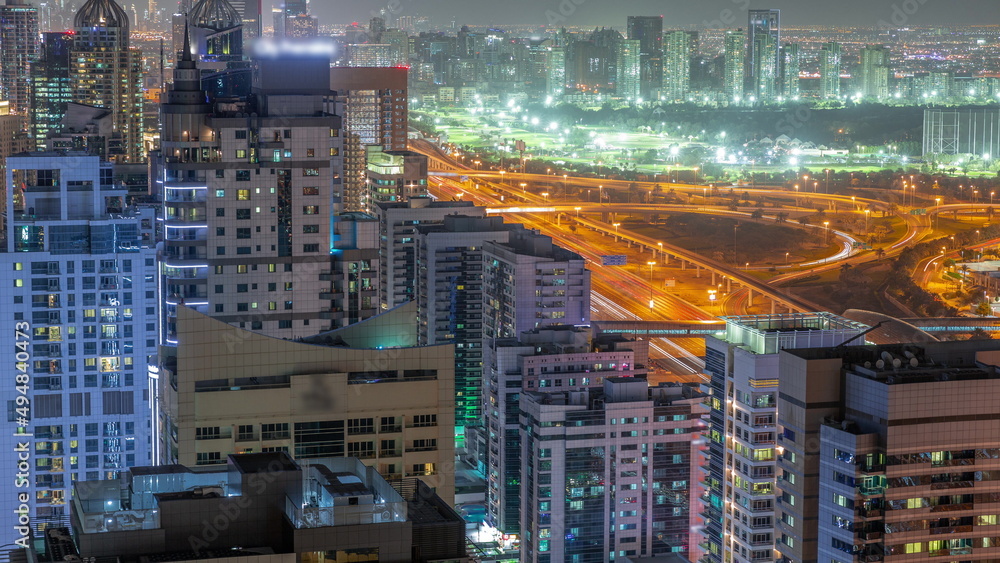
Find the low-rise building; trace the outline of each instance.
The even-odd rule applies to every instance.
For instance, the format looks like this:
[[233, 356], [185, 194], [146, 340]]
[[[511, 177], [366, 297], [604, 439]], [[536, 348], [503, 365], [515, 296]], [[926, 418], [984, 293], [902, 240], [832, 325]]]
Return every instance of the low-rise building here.
[[[342, 344], [322, 345], [278, 339], [227, 325], [185, 307], [179, 307], [177, 355], [166, 359], [167, 372], [161, 376], [166, 446], [176, 461], [187, 466], [224, 464], [229, 454], [286, 451], [299, 461], [322, 457], [358, 457], [390, 480], [419, 476], [447, 502], [454, 501], [454, 346], [394, 347], [396, 338], [386, 337], [384, 347], [366, 335], [367, 347], [349, 347]], [[341, 330], [363, 332], [365, 323], [383, 323], [394, 311]], [[411, 333], [417, 329], [411, 315], [401, 311]]]
[[72, 522], [75, 544], [66, 532], [57, 528], [46, 531], [46, 547], [68, 557], [99, 558], [112, 557], [121, 562], [230, 560], [251, 563], [273, 563], [355, 561], [416, 562], [465, 560], [464, 521], [444, 502], [417, 479], [398, 490], [356, 458], [319, 458], [300, 465], [282, 452], [227, 456], [227, 464], [210, 468], [175, 465], [134, 468], [114, 480], [77, 482], [72, 503]]

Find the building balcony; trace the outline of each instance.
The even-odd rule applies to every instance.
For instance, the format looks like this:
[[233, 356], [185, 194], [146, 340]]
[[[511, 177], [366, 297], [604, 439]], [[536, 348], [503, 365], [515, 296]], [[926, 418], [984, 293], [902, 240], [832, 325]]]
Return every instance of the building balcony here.
[[338, 308], [328, 308], [319, 310], [319, 318], [325, 320], [341, 320], [346, 317], [346, 312], [342, 309]]

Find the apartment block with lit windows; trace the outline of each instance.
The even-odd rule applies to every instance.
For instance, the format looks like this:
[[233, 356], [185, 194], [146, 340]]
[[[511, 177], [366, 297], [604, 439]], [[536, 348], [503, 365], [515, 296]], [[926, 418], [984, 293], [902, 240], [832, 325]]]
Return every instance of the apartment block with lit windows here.
[[867, 326], [828, 313], [796, 314], [726, 317], [726, 335], [706, 338], [706, 371], [710, 378], [711, 427], [709, 434], [709, 459], [706, 482], [708, 493], [705, 498], [705, 548], [708, 561], [728, 563], [755, 563], [773, 561], [778, 498], [775, 485], [779, 380], [778, 360], [781, 349], [838, 345], [861, 334]]
[[279, 53], [255, 59], [253, 93], [248, 99], [207, 104], [196, 63], [185, 54], [175, 70], [174, 82], [162, 107], [162, 149], [158, 159], [158, 181], [163, 193], [165, 235], [162, 288], [165, 307], [164, 343], [174, 344], [176, 307], [183, 304], [235, 326], [286, 338], [308, 336], [340, 324], [342, 280], [331, 268], [340, 209], [340, 118], [333, 114], [333, 99], [324, 74], [329, 59], [321, 56], [300, 57]]
[[520, 534], [521, 446], [519, 419], [521, 393], [528, 391], [556, 392], [603, 386], [606, 377], [646, 377], [648, 362], [648, 340], [627, 340], [619, 335], [595, 335], [589, 327], [563, 325], [536, 329], [522, 333], [519, 338], [488, 339], [483, 346], [484, 445], [474, 450], [486, 452], [477, 465], [487, 476], [487, 522], [505, 534]]
[[698, 448], [704, 428], [704, 395], [688, 386], [667, 383], [651, 388], [643, 378], [605, 378], [603, 388], [550, 393], [528, 391], [521, 394], [521, 540], [521, 561], [535, 563], [571, 561], [593, 563], [639, 557], [689, 553], [696, 538], [694, 506], [697, 502], [697, 487], [692, 485], [700, 455]]
[[[156, 250], [142, 236], [140, 225], [153, 219], [152, 214], [125, 206], [126, 186], [114, 184], [112, 165], [84, 153], [22, 153], [8, 159], [7, 180], [6, 209], [0, 259], [4, 297], [0, 302], [0, 324], [10, 340], [0, 356], [9, 378], [0, 395], [7, 406], [8, 431], [0, 439], [5, 470], [12, 479], [0, 492], [0, 542], [14, 542], [19, 506], [26, 504], [28, 519], [35, 528], [65, 522], [74, 481], [115, 477], [128, 467], [152, 463], [150, 410], [151, 364], [155, 359], [157, 341]], [[18, 493], [26, 494], [27, 502], [18, 501]]]
[[984, 562], [1000, 558], [1000, 433], [995, 398], [1000, 395], [1000, 343], [988, 340], [843, 347], [839, 349], [795, 349], [780, 353], [781, 393], [778, 404], [781, 454], [778, 460], [780, 497], [776, 550], [782, 563], [817, 561], [844, 563], [905, 563], [930, 560]]

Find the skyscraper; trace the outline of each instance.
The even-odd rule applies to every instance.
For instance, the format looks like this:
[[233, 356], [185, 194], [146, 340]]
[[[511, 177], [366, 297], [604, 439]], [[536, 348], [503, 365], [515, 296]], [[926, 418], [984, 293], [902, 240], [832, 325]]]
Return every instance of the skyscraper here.
[[755, 56], [751, 90], [747, 90], [760, 102], [771, 102], [776, 98], [781, 86], [779, 81], [778, 50], [778, 45], [774, 40], [773, 36], [768, 34], [758, 34], [754, 39], [754, 47], [753, 52]]
[[781, 94], [788, 100], [797, 100], [800, 94], [800, 50], [798, 44], [786, 43], [781, 48], [780, 56], [781, 58], [781, 77], [782, 85]]
[[59, 129], [67, 108], [67, 104], [73, 101], [73, 93], [70, 80], [70, 52], [73, 42], [73, 34], [66, 32], [48, 32], [44, 34], [38, 59], [31, 64], [31, 136], [37, 148], [42, 150], [45, 146], [45, 140], [49, 133]]
[[[162, 277], [165, 344], [174, 341], [176, 306], [185, 305], [225, 322], [281, 338], [303, 337], [332, 327], [329, 317], [340, 292], [335, 290], [330, 270], [339, 200], [341, 120], [333, 114], [333, 102], [327, 75], [328, 55], [291, 55], [279, 52], [256, 59], [253, 94], [245, 100], [209, 105], [198, 81], [200, 74], [193, 60], [181, 60], [162, 112], [162, 151], [158, 168], [163, 191], [165, 244]], [[252, 111], [258, 115], [249, 122], [244, 115]]]
[[[17, 540], [18, 513], [32, 530], [68, 520], [67, 506], [73, 482], [117, 475], [129, 466], [151, 464], [149, 364], [156, 353], [156, 249], [140, 235], [143, 228], [152, 233], [153, 209], [144, 214], [125, 205], [126, 187], [113, 182], [113, 165], [85, 153], [38, 152], [7, 158], [6, 184], [16, 187], [5, 192], [4, 245], [0, 250], [0, 263], [8, 293], [2, 301], [2, 324], [16, 341], [0, 353], [0, 359], [11, 367], [11, 384], [3, 389], [0, 398], [12, 407], [12, 429], [2, 439], [4, 465], [11, 474], [23, 474], [23, 483], [0, 491], [2, 540], [5, 544]], [[18, 503], [19, 491], [28, 498]]]
[[747, 55], [745, 61], [745, 92], [749, 95], [754, 94], [760, 101], [771, 101], [779, 87], [777, 83], [779, 66], [778, 47], [781, 43], [780, 38], [780, 11], [775, 9], [761, 10], [748, 10], [747, 45]]
[[711, 426], [709, 437], [708, 495], [705, 499], [705, 538], [708, 544], [707, 555], [710, 561], [740, 563], [772, 561], [774, 557], [776, 495], [775, 491], [776, 449], [776, 411], [779, 382], [777, 371], [780, 349], [838, 345], [862, 333], [868, 327], [828, 313], [764, 316], [726, 317], [726, 335], [706, 338], [706, 372], [711, 378]]
[[566, 55], [564, 47], [553, 45], [548, 48], [545, 65], [546, 73], [546, 93], [550, 95], [561, 96], [565, 90], [566, 82]]
[[254, 40], [262, 36], [262, 0], [230, 0], [230, 3], [240, 16], [243, 26], [243, 40], [245, 45], [249, 45]]
[[635, 100], [641, 96], [640, 64], [640, 40], [621, 40], [617, 45], [616, 68], [616, 87], [615, 92], [618, 97], [628, 99]]
[[889, 97], [889, 79], [890, 73], [889, 58], [890, 54], [888, 48], [882, 45], [871, 45], [860, 49], [860, 59], [858, 91], [864, 98], [880, 100]]
[[337, 114], [343, 117], [344, 139], [344, 153], [343, 202], [345, 211], [372, 211], [373, 207], [369, 201], [366, 180], [366, 145], [381, 145], [385, 151], [407, 150], [408, 116], [407, 77], [408, 71], [406, 67], [381, 68], [376, 67], [336, 67], [329, 70], [329, 88], [336, 93]]
[[640, 51], [639, 61], [640, 67], [640, 84], [641, 96], [649, 101], [657, 90], [661, 88], [663, 84], [663, 16], [629, 16], [627, 22], [627, 30], [626, 39], [640, 41]]
[[841, 81], [840, 77], [841, 69], [841, 60], [842, 50], [841, 45], [835, 42], [828, 42], [823, 45], [819, 55], [820, 69], [820, 97], [823, 99], [836, 99], [840, 97], [841, 93]]
[[30, 109], [30, 65], [37, 58], [39, 30], [37, 9], [23, 0], [6, 0], [6, 4], [0, 7], [0, 98], [9, 101], [11, 112], [27, 117]]
[[725, 98], [728, 103], [738, 103], [742, 101], [745, 83], [744, 78], [745, 62], [746, 34], [741, 30], [727, 30], [725, 37], [724, 50], [724, 66], [723, 89]]
[[126, 12], [113, 0], [88, 0], [77, 12], [74, 22], [75, 29], [74, 42], [70, 58], [72, 65], [70, 79], [74, 102], [103, 108], [113, 112], [113, 140], [110, 144], [112, 159], [128, 162], [141, 162], [147, 158], [143, 138], [143, 121], [142, 70], [141, 51], [129, 45], [129, 22]]
[[684, 101], [690, 86], [690, 80], [691, 44], [692, 38], [690, 33], [686, 31], [669, 31], [664, 34], [664, 69], [663, 98], [667, 101]]

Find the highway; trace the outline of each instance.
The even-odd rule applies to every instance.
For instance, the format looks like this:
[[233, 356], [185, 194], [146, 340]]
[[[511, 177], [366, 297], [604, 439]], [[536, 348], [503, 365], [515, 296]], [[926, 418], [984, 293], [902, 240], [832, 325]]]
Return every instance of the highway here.
[[[748, 288], [767, 296], [792, 310], [813, 311], [822, 308], [780, 289], [780, 285], [796, 279], [840, 268], [841, 264], [863, 262], [875, 258], [872, 253], [853, 253], [854, 238], [849, 233], [833, 230], [829, 233], [841, 240], [841, 250], [823, 259], [788, 266], [789, 272], [776, 276], [765, 282], [746, 271], [662, 242], [626, 231], [617, 232], [613, 224], [597, 219], [597, 214], [622, 212], [643, 213], [690, 212], [735, 216], [748, 221], [756, 206], [731, 209], [727, 206], [712, 205], [710, 193], [711, 187], [686, 184], [622, 181], [473, 170], [430, 143], [411, 140], [412, 148], [428, 156], [434, 169], [428, 185], [433, 196], [443, 199], [470, 199], [488, 209], [551, 236], [555, 242], [585, 257], [592, 272], [592, 317], [596, 320], [631, 320], [712, 319], [713, 315], [650, 283], [648, 278], [626, 268], [601, 266], [601, 255], [627, 254], [631, 263], [644, 264], [660, 247], [666, 253], [735, 280], [740, 286], [723, 297], [719, 310], [734, 314], [744, 313], [749, 300]], [[584, 201], [567, 204], [559, 202], [556, 193], [567, 184], [576, 187], [598, 188], [602, 201], [606, 200], [604, 190], [627, 190], [632, 183], [642, 190], [652, 190], [655, 185], [687, 194], [690, 203], [701, 197], [700, 205], [595, 203]], [[875, 200], [832, 194], [790, 192], [786, 189], [756, 188], [753, 193], [792, 201], [789, 206], [779, 208], [790, 215], [813, 213], [815, 201], [822, 201], [832, 208], [843, 206], [856, 212], [884, 209], [886, 204]], [[703, 367], [704, 344], [701, 338], [655, 338], [651, 344], [651, 356], [657, 356], [678, 376], [695, 377]], [[884, 251], [887, 259], [926, 237], [932, 231], [930, 216], [901, 214], [908, 227], [906, 233]], [[551, 185], [552, 194], [543, 195], [533, 183]], [[585, 228], [574, 232], [567, 227], [573, 222]], [[619, 241], [629, 241], [636, 247], [625, 249]], [[771, 223], [773, 217], [761, 219]], [[654, 306], [649, 309], [650, 295]]]

